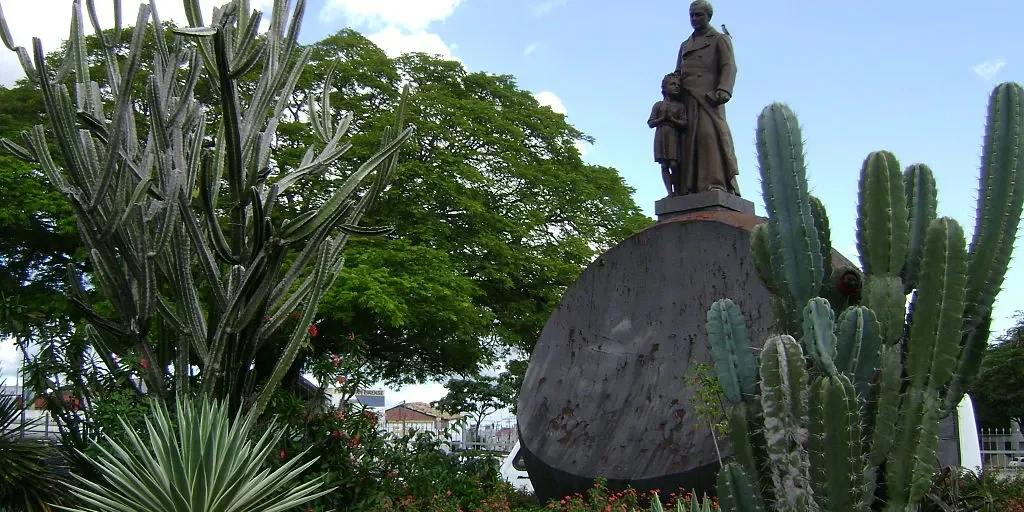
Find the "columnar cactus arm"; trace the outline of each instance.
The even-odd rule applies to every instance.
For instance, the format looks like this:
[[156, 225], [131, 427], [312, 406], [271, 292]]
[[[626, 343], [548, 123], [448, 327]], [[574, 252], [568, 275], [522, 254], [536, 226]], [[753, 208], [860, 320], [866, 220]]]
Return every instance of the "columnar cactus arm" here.
[[761, 366], [761, 400], [763, 408], [765, 438], [772, 475], [776, 509], [781, 511], [804, 512], [818, 510], [810, 483], [809, 461], [807, 449], [809, 416], [808, 411], [808, 379], [802, 351], [799, 344], [790, 335], [772, 336], [766, 341], [760, 358]]
[[825, 510], [832, 512], [849, 512], [870, 510], [863, 491], [862, 481], [867, 461], [863, 454], [861, 431], [861, 415], [860, 406], [853, 384], [845, 374], [836, 374], [818, 378], [811, 389], [811, 421], [810, 458], [815, 496]]
[[905, 194], [909, 213], [909, 241], [906, 261], [901, 272], [901, 276], [904, 283], [904, 293], [908, 294], [915, 288], [920, 267], [921, 252], [924, 244], [925, 233], [932, 220], [937, 217], [937, 189], [935, 179], [930, 168], [923, 164], [914, 164], [907, 167], [904, 173]]
[[870, 463], [875, 466], [880, 465], [887, 460], [895, 443], [896, 427], [900, 411], [900, 397], [902, 365], [901, 360], [901, 351], [899, 346], [883, 346], [881, 358], [881, 369], [878, 379], [878, 392], [872, 431], [872, 442], [870, 450]]
[[911, 389], [904, 395], [900, 408], [900, 417], [896, 442], [891, 453], [886, 462], [886, 486], [888, 498], [885, 510], [894, 512], [914, 509], [929, 486], [934, 469], [934, 460], [938, 439], [938, 426], [940, 415], [938, 395], [936, 391], [928, 389], [921, 390]]
[[837, 371], [835, 362], [837, 347], [837, 341], [835, 333], [834, 313], [827, 300], [820, 297], [815, 297], [809, 301], [803, 310], [803, 334], [802, 341], [805, 348], [819, 370], [828, 375], [835, 375]]
[[947, 384], [955, 368], [962, 328], [967, 265], [966, 244], [962, 230], [955, 220], [944, 217], [932, 222], [928, 229], [921, 261], [922, 265], [917, 290], [913, 301], [914, 315], [907, 346], [907, 372], [911, 387], [917, 389], [929, 388], [937, 391]]
[[863, 306], [853, 306], [843, 312], [838, 321], [838, 328], [836, 365], [839, 371], [851, 377], [858, 395], [866, 400], [876, 376], [882, 344], [879, 325], [873, 311]]
[[879, 323], [883, 340], [887, 344], [895, 344], [903, 337], [906, 325], [906, 297], [903, 292], [904, 287], [900, 277], [893, 275], [868, 275], [865, 280], [862, 296], [862, 303], [874, 312]]
[[822, 257], [823, 269], [823, 278], [826, 279], [831, 276], [833, 270], [831, 252], [832, 252], [830, 226], [826, 208], [820, 199], [813, 195], [809, 195], [812, 216], [818, 235]]
[[[751, 428], [751, 416], [756, 417], [756, 413], [751, 414], [747, 406], [753, 407], [755, 403], [739, 403], [730, 407], [727, 413], [730, 440], [732, 441], [734, 462], [740, 464], [746, 473], [755, 478], [760, 475], [758, 457], [754, 449], [755, 442], [759, 438]], [[760, 453], [762, 460], [764, 454]], [[763, 450], [764, 446], [758, 446]]]
[[961, 343], [962, 347], [956, 375], [945, 400], [945, 408], [950, 408], [959, 402], [969, 381], [978, 371], [982, 354], [987, 343], [993, 303], [1002, 283], [1011, 256], [1024, 203], [1024, 105], [1024, 89], [1018, 83], [1006, 82], [997, 86], [990, 96], [982, 155], [980, 185], [974, 234], [970, 245], [964, 331]]
[[762, 281], [768, 289], [770, 293], [777, 296], [781, 294], [781, 291], [775, 277], [771, 261], [771, 249], [767, 224], [757, 224], [751, 231], [750, 240], [753, 261], [755, 269]]
[[722, 299], [715, 302], [707, 313], [706, 329], [718, 379], [726, 398], [735, 404], [742, 402], [744, 395], [751, 396], [757, 392], [756, 360], [749, 337], [745, 321], [739, 306], [729, 299]]
[[741, 466], [735, 463], [725, 465], [719, 472], [717, 487], [717, 493], [721, 510], [733, 512], [762, 512], [766, 510], [756, 486], [756, 480], [745, 473]]
[[908, 214], [903, 178], [898, 162], [893, 154], [887, 151], [877, 151], [870, 154], [865, 160], [861, 171], [860, 180], [857, 227], [857, 244], [865, 273], [880, 275], [897, 275], [904, 265], [909, 238], [908, 225]]
[[981, 315], [990, 307], [1002, 282], [1019, 222], [1024, 193], [1024, 181], [1020, 178], [1024, 165], [1024, 88], [1014, 82], [997, 85], [990, 98], [986, 132], [983, 145], [980, 183], [975, 230], [970, 249], [969, 280], [967, 298], [971, 314]]
[[771, 262], [778, 286], [786, 291], [794, 304], [804, 304], [817, 293], [824, 275], [820, 240], [815, 226], [808, 192], [801, 134], [795, 115], [787, 106], [777, 103], [764, 108], [758, 119], [756, 137], [764, 200], [769, 214], [768, 227], [771, 251]]

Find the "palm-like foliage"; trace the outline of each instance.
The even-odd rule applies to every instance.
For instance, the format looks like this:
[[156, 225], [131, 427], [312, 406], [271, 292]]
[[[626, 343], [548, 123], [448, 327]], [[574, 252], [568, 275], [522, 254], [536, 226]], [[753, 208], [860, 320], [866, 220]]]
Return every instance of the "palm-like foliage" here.
[[101, 455], [86, 458], [97, 467], [106, 482], [92, 482], [79, 477], [80, 486], [72, 486], [72, 493], [82, 500], [83, 508], [65, 508], [74, 512], [192, 512], [271, 512], [288, 510], [330, 492], [322, 489], [323, 482], [319, 478], [297, 485], [295, 478], [318, 458], [301, 463], [305, 451], [274, 469], [268, 466], [281, 434], [267, 428], [254, 442], [252, 436], [257, 419], [253, 409], [243, 417], [240, 412], [232, 421], [223, 404], [204, 399], [194, 402], [188, 399], [177, 399], [174, 420], [162, 404], [155, 404], [151, 418], [146, 421], [146, 437], [126, 427], [127, 441], [124, 445], [110, 439], [97, 446]]
[[23, 510], [30, 512], [54, 510], [47, 504], [59, 500], [64, 494], [61, 490], [60, 481], [44, 462], [55, 453], [37, 440], [26, 438], [23, 434], [31, 427], [32, 422], [19, 422], [23, 407], [18, 397], [4, 394], [0, 399], [0, 509]]

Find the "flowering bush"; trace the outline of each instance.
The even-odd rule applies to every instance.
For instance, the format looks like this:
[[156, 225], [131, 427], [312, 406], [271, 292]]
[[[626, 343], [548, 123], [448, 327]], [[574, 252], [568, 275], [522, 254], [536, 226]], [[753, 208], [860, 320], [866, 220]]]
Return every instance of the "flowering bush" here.
[[586, 493], [578, 493], [568, 496], [556, 501], [552, 500], [547, 506], [548, 511], [563, 512], [637, 512], [643, 510], [657, 510], [660, 506], [665, 509], [675, 508], [677, 504], [685, 505], [679, 510], [690, 510], [691, 505], [695, 505], [697, 510], [706, 510], [705, 503], [713, 510], [718, 510], [717, 500], [705, 497], [700, 500], [684, 489], [668, 493], [667, 500], [661, 499], [659, 490], [654, 490], [645, 495], [632, 488], [616, 491], [609, 490], [606, 479], [598, 479]]

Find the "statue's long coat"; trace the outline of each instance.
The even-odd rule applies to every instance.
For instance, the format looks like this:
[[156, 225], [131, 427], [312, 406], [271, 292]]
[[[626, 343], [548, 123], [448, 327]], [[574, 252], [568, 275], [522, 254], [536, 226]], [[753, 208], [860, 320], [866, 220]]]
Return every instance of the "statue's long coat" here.
[[726, 120], [724, 105], [719, 105], [715, 100], [715, 90], [722, 90], [732, 94], [736, 73], [736, 68], [732, 45], [729, 37], [709, 28], [705, 34], [694, 34], [681, 44], [677, 62], [676, 71], [681, 74], [689, 126], [682, 140], [683, 160], [680, 164], [684, 187], [683, 193], [701, 192], [716, 186], [739, 196], [736, 178], [738, 169], [732, 136]]

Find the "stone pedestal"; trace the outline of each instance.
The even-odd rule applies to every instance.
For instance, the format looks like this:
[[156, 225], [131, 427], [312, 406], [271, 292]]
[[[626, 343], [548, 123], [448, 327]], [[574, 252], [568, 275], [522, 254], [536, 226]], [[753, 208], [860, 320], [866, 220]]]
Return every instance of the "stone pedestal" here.
[[686, 214], [701, 211], [730, 211], [750, 215], [754, 215], [754, 203], [741, 197], [722, 191], [716, 190], [678, 196], [669, 196], [655, 202], [655, 212], [660, 221]]
[[[566, 292], [544, 329], [533, 352], [520, 394], [517, 417], [525, 463], [538, 498], [545, 500], [587, 490], [597, 477], [606, 477], [613, 488], [630, 485], [642, 491], [658, 488], [666, 494], [680, 488], [713, 496], [718, 459], [709, 427], [696, 414], [693, 402], [696, 390], [685, 381], [693, 365], [711, 362], [705, 331], [706, 313], [714, 301], [727, 296], [737, 302], [746, 316], [755, 346], [765, 339], [773, 322], [768, 291], [757, 275], [750, 254], [749, 231], [760, 219], [726, 208], [680, 214], [637, 233], [600, 256]], [[724, 457], [732, 452], [727, 440], [718, 439]], [[691, 202], [699, 197], [673, 198]]]

